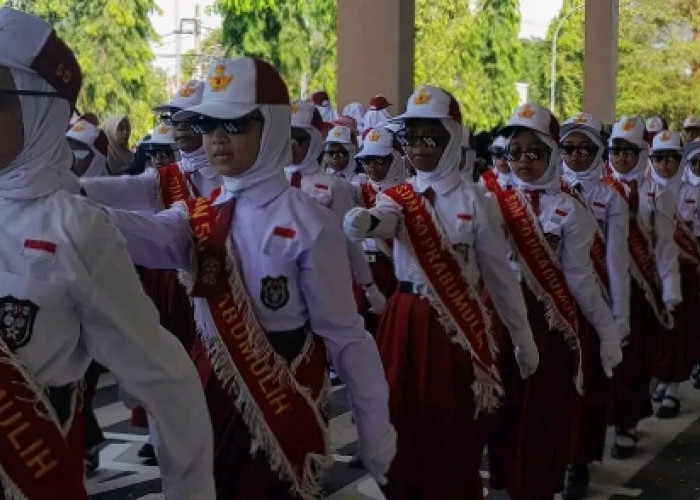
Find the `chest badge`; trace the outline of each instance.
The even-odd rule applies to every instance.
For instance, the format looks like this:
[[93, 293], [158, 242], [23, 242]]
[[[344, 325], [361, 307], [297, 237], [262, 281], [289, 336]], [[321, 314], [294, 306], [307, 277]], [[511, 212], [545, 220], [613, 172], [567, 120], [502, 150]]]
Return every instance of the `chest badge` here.
[[7, 345], [13, 351], [24, 346], [30, 341], [32, 335], [34, 323], [39, 307], [31, 301], [17, 299], [12, 296], [5, 296], [0, 299], [0, 335]]
[[261, 286], [260, 299], [264, 306], [272, 310], [277, 310], [283, 307], [287, 304], [289, 299], [288, 278], [284, 276], [274, 277], [268, 276], [261, 279]]

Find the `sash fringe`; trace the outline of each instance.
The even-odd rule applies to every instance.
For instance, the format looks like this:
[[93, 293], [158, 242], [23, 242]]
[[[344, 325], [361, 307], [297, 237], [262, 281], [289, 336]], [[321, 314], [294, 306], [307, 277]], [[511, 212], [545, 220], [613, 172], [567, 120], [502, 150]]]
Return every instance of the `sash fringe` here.
[[29, 500], [25, 496], [19, 489], [6, 472], [2, 466], [0, 466], [0, 479], [4, 492], [4, 500]]
[[[320, 497], [321, 489], [318, 479], [319, 474], [333, 463], [329, 455], [329, 441], [328, 430], [318, 407], [325, 404], [326, 395], [323, 390], [319, 401], [313, 401], [311, 391], [297, 383], [285, 365], [285, 361], [274, 351], [256, 317], [240, 275], [232, 241], [226, 238], [226, 270], [233, 299], [240, 307], [251, 347], [258, 357], [271, 358], [272, 374], [280, 384], [294, 388], [316, 411], [316, 418], [323, 433], [326, 455], [308, 454], [305, 460], [301, 479], [295, 472], [262, 414], [253, 397], [245, 385], [238, 382], [242, 378], [215, 325], [205, 298], [193, 298], [195, 321], [199, 335], [208, 353], [214, 374], [231, 396], [235, 397], [235, 405], [247, 426], [251, 437], [251, 456], [261, 449], [268, 458], [271, 470], [282, 480], [291, 483], [290, 491], [302, 498], [312, 500]], [[196, 259], [192, 258], [192, 272], [179, 270], [179, 280], [191, 292], [196, 274]], [[295, 369], [308, 354], [313, 343], [310, 334], [302, 354], [294, 361]], [[183, 202], [178, 208], [188, 210]], [[193, 258], [196, 251], [193, 246]]]
[[[517, 250], [515, 254], [526, 284], [534, 294], [537, 300], [543, 304], [545, 311], [545, 317], [550, 328], [561, 332], [569, 349], [577, 354], [578, 362], [578, 370], [574, 377], [574, 383], [578, 393], [582, 395], [584, 391], [583, 385], [582, 356], [580, 341], [576, 332], [558, 312], [551, 299], [539, 283], [534, 274]], [[534, 231], [546, 253], [554, 266], [559, 269], [558, 260], [539, 227], [536, 215], [521, 193], [517, 191], [516, 195], [524, 207], [530, 220], [535, 222]], [[512, 248], [518, 248], [510, 232], [508, 232], [508, 239]]]
[[[417, 197], [429, 214], [440, 238], [442, 248], [447, 251], [458, 264], [462, 275], [469, 286], [467, 292], [472, 300], [477, 303], [484, 322], [484, 327], [489, 350], [493, 359], [497, 359], [498, 351], [492, 331], [492, 325], [490, 313], [484, 305], [474, 286], [469, 281], [465, 262], [454, 250], [447, 237], [433, 206], [422, 197]], [[476, 407], [475, 420], [484, 409], [488, 413], [492, 413], [500, 407], [500, 400], [504, 394], [499, 371], [495, 363], [489, 371], [473, 362], [475, 381], [472, 385]], [[433, 289], [422, 268], [418, 266], [424, 281], [427, 285], [425, 295], [438, 316], [439, 321], [452, 342], [458, 345], [467, 351], [472, 359], [478, 358], [466, 336]], [[417, 261], [416, 252], [407, 233], [399, 236]]]

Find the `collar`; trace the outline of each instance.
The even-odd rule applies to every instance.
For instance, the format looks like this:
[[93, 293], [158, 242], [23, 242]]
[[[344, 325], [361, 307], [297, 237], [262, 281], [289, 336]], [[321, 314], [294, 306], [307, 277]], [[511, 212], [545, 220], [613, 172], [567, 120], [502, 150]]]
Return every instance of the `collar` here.
[[442, 195], [446, 194], [453, 189], [460, 183], [461, 179], [459, 171], [455, 169], [446, 176], [434, 181], [430, 183], [430, 186], [437, 194]]
[[234, 193], [227, 191], [224, 184], [221, 194], [214, 200], [214, 205], [218, 205], [224, 203], [232, 198], [244, 198], [257, 207], [263, 207], [279, 196], [283, 192], [290, 187], [283, 172], [281, 170], [278, 175], [266, 179], [259, 183], [249, 187], [238, 193]]

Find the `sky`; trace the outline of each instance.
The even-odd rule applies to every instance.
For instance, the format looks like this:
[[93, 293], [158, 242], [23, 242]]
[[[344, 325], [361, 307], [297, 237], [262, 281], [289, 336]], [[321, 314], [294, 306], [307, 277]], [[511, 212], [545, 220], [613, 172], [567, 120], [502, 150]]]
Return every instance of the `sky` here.
[[[162, 10], [162, 14], [151, 18], [157, 33], [162, 36], [160, 43], [153, 47], [156, 58], [156, 65], [166, 70], [171, 75], [175, 74], [175, 60], [176, 49], [175, 36], [171, 34], [176, 28], [176, 19], [178, 12], [180, 18], [194, 18], [196, 5], [200, 6], [202, 14], [203, 37], [207, 35], [209, 29], [219, 27], [221, 18], [206, 15], [206, 10], [214, 4], [216, 0], [157, 0], [158, 7]], [[558, 13], [561, 8], [563, 0], [520, 0], [521, 6], [521, 38], [539, 37], [544, 39], [550, 21]], [[182, 53], [193, 48], [193, 35], [181, 35]]]

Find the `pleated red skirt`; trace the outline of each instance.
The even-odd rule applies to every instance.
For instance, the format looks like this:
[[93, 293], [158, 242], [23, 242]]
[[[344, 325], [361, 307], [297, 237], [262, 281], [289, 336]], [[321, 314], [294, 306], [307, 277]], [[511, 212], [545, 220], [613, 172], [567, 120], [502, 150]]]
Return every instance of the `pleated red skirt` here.
[[688, 379], [694, 363], [698, 360], [700, 343], [700, 291], [698, 275], [696, 268], [686, 260], [679, 258], [683, 301], [674, 309], [674, 327], [671, 331], [660, 326], [657, 334], [649, 338], [650, 344], [648, 351], [650, 357], [651, 375], [665, 382], [682, 382]]
[[390, 418], [398, 433], [397, 454], [388, 473], [388, 485], [382, 489], [388, 500], [424, 499], [459, 500], [474, 500], [484, 498], [479, 468], [486, 437], [483, 419], [475, 420], [475, 404], [471, 386], [474, 376], [470, 357], [466, 351], [449, 340], [428, 300], [411, 294], [396, 292], [389, 300], [379, 326], [377, 342], [390, 390]]
[[580, 313], [579, 318], [579, 336], [581, 340], [584, 382], [584, 395], [575, 399], [572, 423], [569, 457], [569, 463], [580, 465], [602, 460], [604, 452], [607, 426], [610, 381], [603, 371], [600, 354], [600, 340], [597, 332]]
[[611, 388], [609, 423], [622, 429], [630, 429], [635, 427], [639, 421], [652, 415], [653, 411], [649, 391], [651, 379], [651, 373], [648, 358], [648, 351], [651, 339], [656, 336], [660, 325], [653, 311], [647, 302], [641, 289], [632, 278], [631, 287], [630, 337], [623, 343], [623, 361], [615, 368]]
[[550, 329], [546, 321], [544, 307], [527, 288], [522, 287], [528, 311], [528, 319], [539, 351], [540, 361], [537, 371], [526, 380], [522, 380], [513, 353], [512, 345], [508, 336], [504, 334], [499, 363], [506, 393], [503, 404], [497, 416], [495, 429], [489, 439], [489, 461], [492, 488], [500, 489], [506, 487], [512, 500], [540, 500], [550, 498], [563, 488], [563, 481], [569, 454], [574, 407], [578, 397], [574, 383], [575, 371], [575, 358], [565, 341], [562, 333]]

